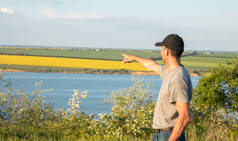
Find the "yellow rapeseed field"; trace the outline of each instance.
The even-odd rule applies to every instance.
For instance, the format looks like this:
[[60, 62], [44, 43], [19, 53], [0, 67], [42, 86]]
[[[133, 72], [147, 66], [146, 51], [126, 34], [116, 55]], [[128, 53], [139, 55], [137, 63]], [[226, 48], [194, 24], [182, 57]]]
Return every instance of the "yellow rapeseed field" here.
[[128, 64], [123, 63], [120, 61], [111, 61], [103, 60], [83, 59], [69, 58], [49, 57], [27, 56], [7, 55], [6, 55], [0, 55], [0, 64], [19, 65], [41, 66], [60, 67], [80, 68], [100, 69], [123, 69], [137, 71], [146, 71], [146, 68], [145, 68], [141, 65], [138, 63], [126, 63]]

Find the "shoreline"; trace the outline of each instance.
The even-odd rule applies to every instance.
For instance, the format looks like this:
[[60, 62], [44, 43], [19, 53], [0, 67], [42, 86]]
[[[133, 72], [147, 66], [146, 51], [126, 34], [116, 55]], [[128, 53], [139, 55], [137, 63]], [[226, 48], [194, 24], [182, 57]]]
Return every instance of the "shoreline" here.
[[[152, 72], [145, 72], [135, 71], [137, 72], [133, 72], [127, 73], [127, 74], [136, 75], [153, 75], [151, 76], [155, 75], [159, 75], [158, 73]], [[73, 72], [75, 71], [64, 71], [60, 72], [50, 72], [53, 73], [57, 73], [72, 74], [89, 74], [89, 73], [80, 71], [76, 72], [78, 71]], [[3, 70], [5, 69], [0, 69], [0, 72], [4, 72], [2, 71], [9, 72], [35, 72], [33, 71], [27, 71], [16, 69], [7, 69]], [[126, 73], [106, 73], [96, 72], [94, 73], [90, 73], [92, 74], [114, 74], [118, 75], [122, 74], [126, 74]], [[190, 73], [190, 76], [199, 76], [198, 74], [194, 73]], [[49, 72], [45, 72], [43, 73], [47, 73]]]
[[15, 69], [7, 69], [3, 70], [5, 69], [0, 69], [0, 72], [4, 71], [7, 72], [27, 72], [27, 71]]

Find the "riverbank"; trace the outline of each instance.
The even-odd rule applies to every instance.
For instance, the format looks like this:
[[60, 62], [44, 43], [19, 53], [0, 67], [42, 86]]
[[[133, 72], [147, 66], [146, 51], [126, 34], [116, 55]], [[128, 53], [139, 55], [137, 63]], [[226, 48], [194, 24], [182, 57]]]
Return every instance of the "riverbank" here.
[[27, 72], [23, 70], [12, 69], [0, 69], [0, 71], [11, 72]]
[[[159, 75], [158, 73], [152, 72], [138, 72], [140, 71], [123, 73], [118, 72], [106, 73], [102, 71], [100, 72], [96, 71], [98, 72], [94, 72], [90, 74], [117, 74], [117, 75], [121, 74], [125, 74], [138, 75]], [[88, 72], [78, 71], [60, 71], [56, 72], [53, 73], [60, 73], [75, 74], [88, 74]], [[35, 71], [28, 71], [17, 69], [0, 69], [0, 73], [1, 71], [10, 72], [37, 72]], [[194, 73], [190, 73], [190, 76], [199, 76], [198, 74]], [[37, 71], [40, 72], [42, 71]], [[48, 72], [43, 72], [46, 73]]]

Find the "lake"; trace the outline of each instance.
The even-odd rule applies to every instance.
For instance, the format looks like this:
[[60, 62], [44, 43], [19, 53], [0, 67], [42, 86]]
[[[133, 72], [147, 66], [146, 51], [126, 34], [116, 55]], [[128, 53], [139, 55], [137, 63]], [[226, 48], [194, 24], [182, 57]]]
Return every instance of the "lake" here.
[[[60, 107], [65, 108], [69, 108], [68, 104], [68, 100], [72, 97], [72, 93], [73, 95], [75, 89], [79, 90], [79, 92], [84, 91], [88, 91], [88, 94], [81, 107], [82, 111], [88, 114], [93, 113], [97, 114], [100, 113], [109, 113], [112, 105], [104, 102], [105, 99], [109, 97], [112, 91], [116, 91], [120, 89], [127, 88], [133, 85], [133, 75], [126, 75], [104, 74], [74, 74], [52, 73], [45, 73], [23, 72], [6, 72], [3, 79], [5, 81], [11, 78], [11, 87], [14, 93], [18, 90], [21, 90], [27, 93], [31, 94], [35, 88], [35, 83], [38, 82], [43, 81], [43, 82], [40, 88], [43, 89], [53, 89], [50, 91], [43, 94], [47, 96], [47, 101], [54, 103], [54, 108], [57, 109]], [[151, 83], [153, 90], [156, 95], [154, 99], [156, 100], [160, 87], [162, 82], [160, 76], [151, 76], [145, 75], [147, 76], [135, 76], [144, 80], [143, 83]], [[197, 82], [200, 77], [191, 77], [194, 87], [197, 83]]]

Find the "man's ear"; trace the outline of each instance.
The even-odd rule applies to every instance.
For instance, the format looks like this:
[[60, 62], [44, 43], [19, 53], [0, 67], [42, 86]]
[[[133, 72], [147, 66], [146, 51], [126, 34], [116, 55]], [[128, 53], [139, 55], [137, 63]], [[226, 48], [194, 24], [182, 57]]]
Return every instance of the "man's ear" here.
[[170, 51], [167, 47], [166, 49], [166, 55], [169, 56], [170, 52]]

